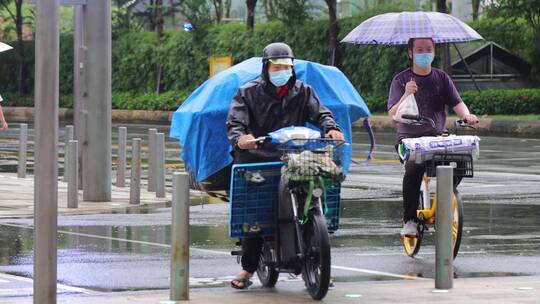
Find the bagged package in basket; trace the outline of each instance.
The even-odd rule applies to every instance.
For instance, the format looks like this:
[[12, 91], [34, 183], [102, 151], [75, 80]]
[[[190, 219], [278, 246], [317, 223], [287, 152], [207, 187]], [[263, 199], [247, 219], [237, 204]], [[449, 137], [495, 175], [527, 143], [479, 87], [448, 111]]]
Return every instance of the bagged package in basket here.
[[475, 159], [477, 159], [479, 154], [479, 144], [480, 138], [473, 135], [450, 135], [448, 136], [424, 137], [403, 139], [398, 148], [399, 157], [404, 161], [415, 161], [419, 163], [433, 158], [433, 154], [442, 153], [469, 154]]

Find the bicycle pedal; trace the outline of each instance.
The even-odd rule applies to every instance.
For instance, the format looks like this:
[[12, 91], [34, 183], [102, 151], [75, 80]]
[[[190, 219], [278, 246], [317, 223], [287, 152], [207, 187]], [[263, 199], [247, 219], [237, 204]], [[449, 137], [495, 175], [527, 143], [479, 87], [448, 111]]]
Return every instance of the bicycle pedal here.
[[241, 256], [243, 254], [243, 250], [233, 250], [232, 252], [231, 250], [231, 255], [234, 256]]

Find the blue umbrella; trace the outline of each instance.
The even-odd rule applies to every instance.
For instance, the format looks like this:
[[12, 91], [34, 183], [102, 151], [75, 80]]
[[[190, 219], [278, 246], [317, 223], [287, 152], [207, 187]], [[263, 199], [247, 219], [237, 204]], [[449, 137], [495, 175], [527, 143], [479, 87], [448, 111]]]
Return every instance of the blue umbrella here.
[[[250, 58], [212, 77], [195, 90], [178, 109], [173, 115], [171, 126], [170, 137], [179, 139], [182, 148], [182, 159], [198, 181], [202, 181], [214, 173], [225, 167], [233, 161], [231, 154], [232, 148], [227, 139], [226, 118], [231, 100], [241, 86], [259, 76], [262, 70], [262, 58]], [[367, 117], [371, 114], [362, 98], [344, 74], [337, 68], [302, 60], [294, 60], [294, 66], [297, 78], [312, 86], [315, 90], [323, 104], [331, 110], [349, 142], [352, 140], [351, 123], [362, 117]], [[350, 159], [350, 146], [347, 159]]]
[[437, 43], [463, 42], [484, 39], [475, 30], [460, 20], [450, 15], [437, 12], [403, 12], [399, 13], [388, 13], [375, 16], [370, 18], [363, 22], [349, 33], [341, 42], [357, 44], [379, 44], [394, 45], [407, 44], [410, 38], [431, 38]]

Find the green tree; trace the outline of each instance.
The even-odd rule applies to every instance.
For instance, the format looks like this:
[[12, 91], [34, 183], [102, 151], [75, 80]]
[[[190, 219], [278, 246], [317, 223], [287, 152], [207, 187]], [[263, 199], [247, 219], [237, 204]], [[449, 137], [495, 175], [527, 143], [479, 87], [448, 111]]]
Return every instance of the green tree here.
[[257, 2], [257, 0], [246, 0], [247, 16], [246, 21], [246, 25], [248, 30], [253, 30], [255, 21], [255, 10]]
[[213, 20], [210, 7], [209, 2], [205, 0], [182, 0], [177, 2], [178, 11], [191, 23], [192, 23], [196, 30], [199, 32], [211, 24]]
[[473, 0], [471, 1], [472, 7], [472, 14], [473, 20], [478, 20], [479, 14], [480, 5], [482, 1], [483, 0]]
[[282, 20], [285, 24], [295, 25], [302, 24], [309, 19], [309, 13], [311, 6], [308, 0], [278, 0], [273, 2], [277, 5], [276, 6], [278, 15], [278, 19]]
[[330, 55], [331, 61], [330, 59], [330, 64], [335, 65], [340, 62], [340, 59], [338, 45], [338, 40], [339, 26], [337, 16], [337, 0], [325, 0], [328, 7], [329, 19], [329, 43]]
[[275, 20], [278, 18], [278, 14], [277, 3], [279, 0], [263, 0], [263, 5], [267, 21], [270, 21]]
[[530, 75], [534, 75], [535, 80], [540, 82], [540, 0], [499, 0], [493, 2], [488, 8], [488, 10], [491, 14], [505, 18], [510, 22], [514, 22], [521, 18], [525, 19], [531, 28], [532, 28], [535, 48], [534, 47], [533, 67]]
[[[17, 41], [16, 50], [19, 64], [18, 65], [18, 90], [20, 95], [24, 95], [29, 91], [25, 84], [26, 72], [25, 60], [25, 56], [23, 44], [23, 30], [24, 18], [22, 12], [23, 4], [23, 0], [0, 0], [0, 6], [3, 10], [7, 12], [9, 16], [15, 25], [16, 37]], [[11, 4], [15, 4], [15, 10], [13, 11]]]
[[215, 15], [217, 24], [218, 23], [220, 23], [223, 17], [224, 9], [224, 5], [223, 0], [212, 0], [214, 7]]

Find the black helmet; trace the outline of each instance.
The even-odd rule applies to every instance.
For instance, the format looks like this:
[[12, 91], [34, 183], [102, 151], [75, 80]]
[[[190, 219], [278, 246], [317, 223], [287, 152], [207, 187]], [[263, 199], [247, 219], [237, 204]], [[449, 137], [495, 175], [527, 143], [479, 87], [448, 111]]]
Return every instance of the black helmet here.
[[263, 62], [265, 62], [269, 59], [276, 58], [287, 58], [294, 59], [294, 55], [292, 50], [287, 44], [283, 43], [271, 43], [264, 48], [262, 58], [263, 56]]

